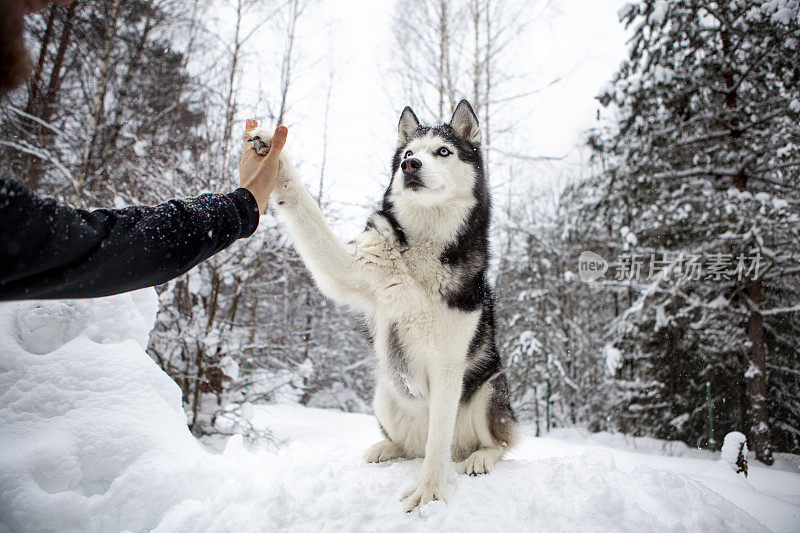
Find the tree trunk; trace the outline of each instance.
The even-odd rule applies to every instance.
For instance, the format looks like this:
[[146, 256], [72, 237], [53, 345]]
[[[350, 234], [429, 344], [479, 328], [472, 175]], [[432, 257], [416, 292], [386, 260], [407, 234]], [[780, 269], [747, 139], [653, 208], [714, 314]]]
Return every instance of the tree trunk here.
[[197, 425], [197, 420], [200, 409], [202, 396], [201, 395], [201, 384], [204, 377], [204, 355], [198, 341], [197, 345], [196, 364], [196, 376], [192, 400], [192, 421], [189, 427], [190, 431], [196, 435], [198, 434], [194, 431], [199, 431], [199, 427]]
[[748, 295], [755, 307], [751, 312], [748, 322], [748, 333], [751, 344], [749, 366], [745, 375], [750, 403], [750, 424], [751, 442], [758, 460], [768, 465], [772, 464], [774, 460], [770, 442], [770, 431], [766, 399], [767, 394], [766, 373], [766, 349], [764, 337], [763, 317], [758, 310], [763, 302], [762, 280], [758, 279], [750, 282], [748, 286]]
[[330, 102], [334, 78], [333, 71], [331, 71], [325, 102], [325, 108], [323, 126], [323, 141], [318, 194], [317, 200], [318, 206], [322, 209], [323, 204], [324, 182], [324, 178], [326, 170], [328, 134]]
[[[227, 161], [230, 150], [230, 146], [232, 138], [232, 129], [237, 107], [235, 100], [235, 79], [238, 69], [241, 49], [242, 45], [241, 38], [241, 27], [243, 15], [243, 1], [239, 0], [237, 4], [237, 11], [231, 65], [228, 78], [228, 83], [225, 107], [225, 120], [223, 128], [223, 132], [221, 165], [222, 169], [227, 168]], [[217, 170], [211, 178], [223, 176], [225, 172]]]
[[308, 359], [310, 355], [310, 351], [312, 340], [311, 332], [313, 323], [313, 317], [311, 309], [312, 303], [312, 297], [311, 293], [313, 284], [309, 279], [309, 285], [306, 290], [304, 306], [305, 306], [305, 319], [303, 336], [304, 350], [304, 361]]
[[251, 312], [251, 321], [249, 326], [248, 341], [248, 345], [253, 345], [255, 341], [257, 329], [259, 328], [258, 319], [258, 311], [259, 301], [257, 289], [252, 289], [251, 306], [250, 310]]
[[299, 0], [292, 1], [292, 12], [289, 31], [287, 37], [287, 41], [282, 63], [281, 82], [281, 93], [280, 106], [276, 124], [284, 124], [287, 108], [287, 97], [291, 79], [293, 50], [297, 21], [300, 15], [300, 9]]
[[61, 85], [62, 79], [62, 71], [67, 49], [70, 43], [72, 34], [72, 28], [75, 16], [77, 2], [73, 2], [69, 7], [66, 14], [58, 49], [51, 73], [40, 117], [46, 122], [50, 121], [52, 113], [54, 109], [55, 101]]
[[[41, 104], [39, 116], [44, 122], [50, 122], [52, 113], [54, 109], [56, 100], [62, 81], [64, 62], [67, 49], [71, 41], [73, 23], [75, 16], [77, 2], [73, 2], [68, 7], [64, 19], [63, 27], [56, 56], [52, 67], [47, 89]], [[22, 174], [24, 184], [33, 189], [37, 189], [42, 177], [42, 169], [41, 160], [35, 156], [31, 156], [25, 165], [26, 169]], [[34, 142], [44, 143], [45, 130], [40, 124], [33, 127], [33, 136]]]
[[40, 45], [39, 54], [36, 67], [29, 85], [29, 91], [28, 100], [25, 110], [27, 114], [35, 115], [35, 107], [41, 96], [41, 79], [43, 70], [47, 55], [47, 50], [51, 41], [56, 17], [56, 6], [51, 6], [49, 13], [46, 29]]
[[[123, 125], [122, 118], [122, 114], [130, 92], [130, 87], [133, 81], [135, 75], [139, 70], [141, 57], [149, 35], [155, 24], [152, 17], [152, 12], [149, 12], [143, 30], [132, 55], [125, 76], [118, 92], [117, 105], [112, 119], [110, 122], [111, 130], [108, 143], [105, 144], [107, 150], [116, 150], [118, 137]], [[106, 159], [103, 152], [102, 160]]]
[[480, 82], [482, 66], [481, 62], [480, 45], [480, 37], [481, 13], [479, 0], [472, 0], [471, 5], [474, 36], [473, 74], [473, 88], [472, 104], [475, 110], [479, 113], [481, 104], [480, 95]]
[[444, 107], [445, 85], [448, 38], [447, 11], [447, 0], [440, 0], [439, 5], [439, 30], [440, 44], [438, 72], [438, 122], [444, 122]]
[[[756, 458], [766, 464], [771, 465], [774, 461], [771, 450], [769, 420], [766, 399], [767, 391], [765, 358], [766, 350], [764, 335], [763, 317], [759, 311], [763, 298], [763, 287], [760, 279], [749, 280], [747, 289], [748, 296], [753, 305], [748, 319], [747, 332], [751, 344], [749, 365], [745, 375], [750, 406], [750, 435]], [[727, 70], [723, 76], [727, 90], [725, 106], [733, 110], [737, 104], [736, 87], [732, 71]], [[742, 167], [733, 180], [738, 190], [742, 191], [746, 189], [748, 175]], [[738, 118], [732, 120], [730, 136], [732, 149], [735, 149], [740, 133], [738, 127]], [[731, 42], [728, 32], [723, 30], [721, 34], [723, 53], [726, 57], [730, 57]]]
[[490, 102], [492, 90], [492, 71], [491, 67], [493, 51], [492, 46], [491, 4], [490, 0], [486, 0], [485, 6], [486, 50], [484, 64], [485, 85], [484, 104], [484, 115], [482, 127], [483, 133], [483, 143], [485, 175], [488, 182], [490, 174], [490, 151], [489, 153], [491, 139], [490, 132]]
[[207, 304], [207, 314], [206, 335], [210, 332], [217, 314], [219, 301], [219, 294], [221, 282], [218, 269], [209, 262], [211, 273], [211, 291], [208, 303]]
[[105, 29], [103, 55], [92, 104], [92, 111], [87, 129], [87, 138], [82, 150], [81, 160], [74, 186], [76, 199], [80, 204], [85, 198], [85, 189], [89, 175], [92, 170], [92, 158], [94, 149], [100, 129], [100, 123], [105, 112], [105, 100], [107, 92], [108, 79], [114, 42], [117, 32], [117, 25], [122, 5], [124, 0], [115, 0]]

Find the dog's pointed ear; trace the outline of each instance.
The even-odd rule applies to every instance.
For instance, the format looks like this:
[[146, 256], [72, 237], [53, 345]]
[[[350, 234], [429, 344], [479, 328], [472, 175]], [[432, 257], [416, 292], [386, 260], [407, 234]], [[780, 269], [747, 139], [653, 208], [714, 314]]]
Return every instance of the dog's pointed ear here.
[[466, 99], [462, 99], [455, 108], [450, 124], [457, 136], [470, 142], [477, 145], [481, 144], [481, 133], [477, 117], [471, 105]]
[[398, 147], [403, 145], [408, 141], [410, 137], [419, 127], [420, 123], [412, 109], [408, 106], [406, 106], [401, 115], [398, 126], [398, 138], [397, 143]]

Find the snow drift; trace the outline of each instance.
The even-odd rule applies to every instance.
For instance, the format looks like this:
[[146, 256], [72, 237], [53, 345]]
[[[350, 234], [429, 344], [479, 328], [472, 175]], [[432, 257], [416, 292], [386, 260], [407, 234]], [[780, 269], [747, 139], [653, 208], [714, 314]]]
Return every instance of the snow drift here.
[[450, 473], [448, 505], [436, 501], [417, 514], [405, 515], [398, 498], [419, 471], [420, 460], [368, 465], [361, 460], [363, 449], [381, 436], [371, 417], [296, 407], [263, 407], [254, 414], [254, 422], [277, 426], [286, 441], [279, 451], [246, 451], [240, 438], [232, 437], [221, 456], [206, 451], [188, 432], [179, 389], [143, 351], [158, 306], [154, 290], [148, 290], [91, 301], [19, 302], [0, 306], [0, 531], [351, 531], [356, 530], [415, 531], [444, 529], [450, 531], [508, 530], [585, 531], [763, 531], [765, 527], [737, 506], [689, 476], [641, 465], [628, 471], [617, 467], [610, 451], [590, 451], [570, 456], [533, 460], [540, 439], [526, 439], [511, 460], [502, 462], [492, 475], [474, 478]]

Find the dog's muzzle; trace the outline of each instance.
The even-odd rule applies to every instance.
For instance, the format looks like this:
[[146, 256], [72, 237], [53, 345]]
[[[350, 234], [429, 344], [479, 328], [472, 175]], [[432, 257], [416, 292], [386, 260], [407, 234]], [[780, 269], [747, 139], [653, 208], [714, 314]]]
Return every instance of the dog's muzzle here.
[[420, 189], [425, 187], [425, 185], [417, 172], [412, 174], [403, 174], [403, 181], [404, 187], [416, 191]]
[[421, 178], [418, 173], [422, 166], [422, 164], [420, 160], [414, 157], [403, 160], [400, 166], [403, 174], [404, 184], [404, 188], [409, 188], [415, 191], [425, 186]]

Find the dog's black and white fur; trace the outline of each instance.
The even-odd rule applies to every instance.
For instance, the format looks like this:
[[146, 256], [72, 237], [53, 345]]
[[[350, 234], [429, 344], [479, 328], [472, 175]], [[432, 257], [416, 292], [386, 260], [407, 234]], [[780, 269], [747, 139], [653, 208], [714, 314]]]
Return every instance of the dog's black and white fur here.
[[[420, 478], [404, 497], [407, 511], [443, 497], [449, 461], [463, 462], [467, 474], [487, 474], [518, 437], [518, 424], [509, 403], [507, 382], [496, 346], [492, 294], [486, 279], [490, 198], [484, 172], [478, 121], [468, 101], [460, 101], [450, 123], [432, 127], [422, 126], [409, 106], [404, 109], [399, 122], [397, 147], [392, 164], [392, 178], [384, 196], [381, 209], [371, 215], [363, 233], [351, 244], [342, 244], [327, 226], [316, 204], [298, 179], [288, 158], [282, 155], [278, 183], [273, 196], [304, 261], [322, 292], [364, 314], [378, 360], [378, 367], [374, 409], [385, 439], [368, 448], [364, 458], [369, 462], [424, 457]], [[268, 130], [251, 131], [251, 138], [270, 139]]]

